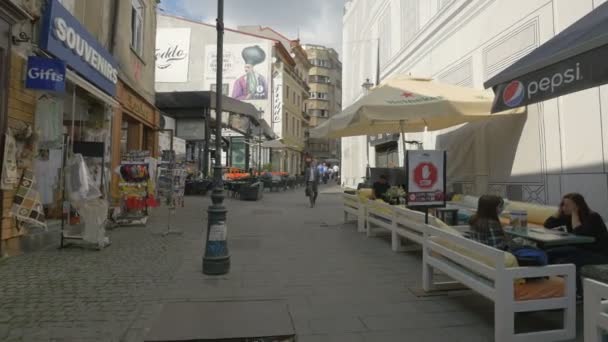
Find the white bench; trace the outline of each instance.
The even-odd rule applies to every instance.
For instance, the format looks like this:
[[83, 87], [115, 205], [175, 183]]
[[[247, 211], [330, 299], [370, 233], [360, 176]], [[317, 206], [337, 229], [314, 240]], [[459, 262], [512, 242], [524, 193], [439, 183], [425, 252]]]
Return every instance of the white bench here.
[[[575, 266], [571, 264], [539, 267], [524, 267], [506, 268], [504, 252], [468, 239], [459, 235], [426, 225], [426, 237], [423, 247], [423, 290], [430, 291], [460, 283], [494, 302], [495, 342], [528, 341], [561, 341], [575, 338], [576, 333], [575, 320], [576, 316], [575, 291]], [[565, 289], [564, 297], [520, 301], [515, 299], [515, 280], [539, 277], [564, 277]], [[563, 309], [563, 329], [515, 334], [514, 317], [516, 312], [528, 312]], [[434, 283], [435, 269], [455, 280], [454, 282]]]
[[345, 194], [344, 193], [343, 197], [344, 222], [348, 222], [348, 216], [349, 214], [356, 217], [357, 223], [357, 232], [365, 232], [366, 216], [366, 204], [367, 200], [361, 199], [356, 195]]
[[608, 284], [587, 278], [583, 279], [584, 295], [584, 342], [603, 342], [603, 336], [608, 330]]
[[[366, 214], [366, 231], [368, 237], [375, 236], [378, 231], [387, 230], [391, 232], [391, 246], [393, 251], [398, 252], [409, 250], [409, 246], [404, 245], [408, 242], [414, 242], [422, 247], [424, 240], [424, 235], [426, 226], [424, 213], [401, 207], [391, 205], [377, 201], [375, 202], [370, 201], [367, 205]], [[438, 219], [431, 215], [428, 215], [429, 225], [439, 226]]]

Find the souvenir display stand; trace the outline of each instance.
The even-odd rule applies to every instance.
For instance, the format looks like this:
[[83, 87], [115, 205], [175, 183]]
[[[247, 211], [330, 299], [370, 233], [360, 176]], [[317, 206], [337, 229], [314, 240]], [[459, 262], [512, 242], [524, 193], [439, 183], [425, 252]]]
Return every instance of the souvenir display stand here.
[[184, 197], [186, 177], [187, 173], [185, 169], [171, 162], [166, 162], [161, 164], [158, 171], [158, 192], [159, 198], [163, 198], [168, 208], [168, 223], [165, 235], [175, 233], [180, 233], [182, 232], [172, 230], [171, 221], [172, 216], [174, 216], [178, 206], [184, 207]]
[[148, 151], [133, 151], [123, 156], [118, 172], [120, 175], [119, 187], [121, 192], [121, 214], [116, 220], [119, 226], [138, 225], [146, 225], [148, 218], [148, 214], [149, 208], [157, 206], [154, 194], [154, 178], [156, 162], [150, 156]]

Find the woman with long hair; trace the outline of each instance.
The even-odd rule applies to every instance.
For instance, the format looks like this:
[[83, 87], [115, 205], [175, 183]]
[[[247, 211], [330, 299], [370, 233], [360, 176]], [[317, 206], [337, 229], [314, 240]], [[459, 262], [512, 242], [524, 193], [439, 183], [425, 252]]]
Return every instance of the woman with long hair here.
[[469, 221], [470, 228], [469, 237], [470, 238], [479, 242], [502, 250], [506, 250], [508, 246], [507, 242], [507, 238], [503, 230], [499, 217], [504, 207], [504, 201], [501, 197], [492, 195], [484, 195], [479, 198], [477, 212]]
[[571, 263], [576, 266], [577, 295], [582, 296], [582, 281], [579, 273], [581, 266], [597, 264], [604, 264], [608, 263], [608, 231], [602, 217], [597, 213], [591, 210], [582, 195], [577, 193], [570, 193], [563, 196], [558, 211], [552, 216], [545, 221], [544, 226], [551, 229], [563, 226], [567, 228], [568, 232], [580, 235], [595, 237], [595, 242], [591, 244], [580, 245], [576, 247], [572, 246], [558, 247], [547, 250], [547, 254], [549, 258], [549, 263], [554, 264], [566, 264]]
[[546, 220], [544, 226], [551, 229], [563, 226], [567, 228], [568, 232], [580, 235], [594, 237], [596, 241], [592, 244], [582, 245], [580, 248], [604, 255], [608, 256], [608, 231], [602, 217], [597, 213], [591, 210], [583, 196], [577, 193], [570, 193], [563, 196], [560, 206], [557, 212]]

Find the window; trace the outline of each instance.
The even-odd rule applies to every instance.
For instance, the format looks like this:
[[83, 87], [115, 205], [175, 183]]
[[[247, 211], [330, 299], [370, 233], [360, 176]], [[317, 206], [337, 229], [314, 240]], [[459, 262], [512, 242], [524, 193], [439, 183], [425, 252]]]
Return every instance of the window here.
[[328, 95], [327, 93], [315, 92], [311, 92], [310, 94], [310, 98], [313, 99], [326, 100], [328, 99]]
[[287, 85], [285, 85], [285, 99], [287, 100], [289, 99], [289, 95], [290, 91], [289, 90], [289, 86]]
[[292, 117], [292, 135], [296, 136], [296, 121], [295, 117]]
[[142, 0], [132, 0], [131, 21], [131, 46], [134, 50], [139, 56], [143, 56], [143, 40], [144, 18], [144, 8]]
[[326, 76], [316, 75], [313, 75], [309, 76], [309, 83], [327, 83], [325, 84], [331, 83], [331, 81], [330, 77]]
[[328, 117], [328, 110], [316, 109], [312, 109], [308, 111], [308, 112], [311, 117]]
[[314, 66], [327, 68], [331, 68], [331, 64], [329, 60], [323, 59], [309, 59], [310, 63]]
[[292, 104], [295, 105], [296, 103], [296, 94], [294, 90], [292, 100]]
[[300, 95], [297, 95], [297, 104], [299, 108], [301, 105], [301, 99]]
[[289, 117], [290, 117], [289, 113], [286, 112], [285, 114], [284, 129], [284, 134], [288, 133], [289, 131]]
[[384, 12], [381, 17], [382, 18], [379, 22], [378, 27], [379, 34], [380, 54], [380, 65], [384, 67], [389, 60], [391, 56], [391, 11], [389, 6]]
[[[407, 45], [415, 36], [419, 29], [419, 0], [401, 0], [401, 26], [402, 42], [401, 42], [403, 46]], [[443, 2], [446, 2], [446, 0], [439, 0]]]

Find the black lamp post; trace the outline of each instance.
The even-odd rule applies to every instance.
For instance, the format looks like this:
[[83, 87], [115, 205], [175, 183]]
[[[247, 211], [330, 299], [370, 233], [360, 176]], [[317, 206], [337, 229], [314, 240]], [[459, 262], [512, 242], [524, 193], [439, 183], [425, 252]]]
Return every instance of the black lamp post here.
[[223, 204], [224, 197], [222, 176], [221, 153], [222, 111], [223, 53], [223, 34], [224, 30], [223, 13], [223, 0], [218, 0], [218, 15], [216, 27], [217, 32], [216, 97], [216, 128], [215, 132], [216, 138], [216, 150], [214, 170], [214, 188], [211, 196], [212, 202], [208, 209], [208, 219], [205, 252], [203, 258], [203, 273], [210, 275], [220, 275], [228, 273], [230, 269], [230, 258], [227, 243], [227, 234], [226, 215], [227, 211]]

